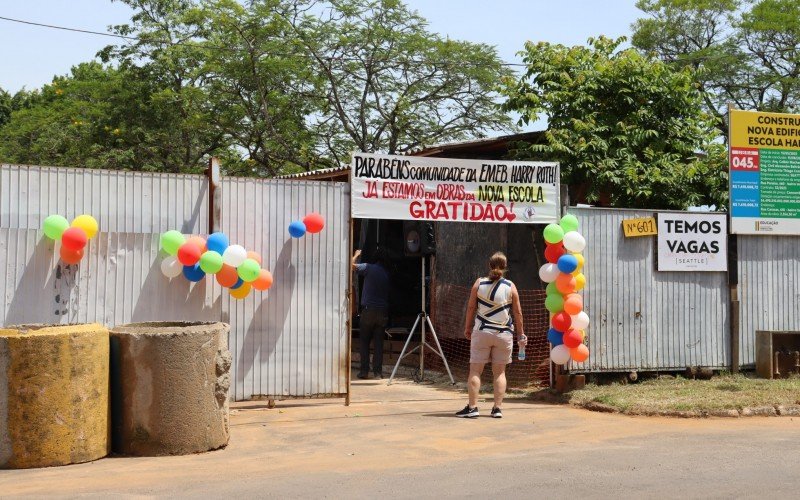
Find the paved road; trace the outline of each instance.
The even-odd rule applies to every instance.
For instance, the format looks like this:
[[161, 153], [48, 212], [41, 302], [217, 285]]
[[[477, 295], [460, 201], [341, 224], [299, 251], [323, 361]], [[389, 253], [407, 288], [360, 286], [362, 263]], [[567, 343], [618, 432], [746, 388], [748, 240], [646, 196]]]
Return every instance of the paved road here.
[[0, 471], [0, 496], [125, 497], [168, 496], [174, 498], [221, 496], [292, 498], [389, 498], [490, 497], [535, 498], [748, 498], [774, 496], [788, 498], [800, 496], [800, 419], [788, 417], [695, 420], [620, 416], [521, 401], [508, 401], [502, 421], [487, 417], [491, 403], [481, 403], [482, 418], [464, 421], [450, 416], [465, 403], [460, 393], [404, 382], [387, 387], [373, 380], [354, 383], [354, 404], [346, 408], [338, 401], [284, 401], [272, 410], [259, 403], [240, 403], [231, 418], [232, 438], [228, 449], [200, 455], [157, 458], [111, 458], [88, 464], [38, 470]]

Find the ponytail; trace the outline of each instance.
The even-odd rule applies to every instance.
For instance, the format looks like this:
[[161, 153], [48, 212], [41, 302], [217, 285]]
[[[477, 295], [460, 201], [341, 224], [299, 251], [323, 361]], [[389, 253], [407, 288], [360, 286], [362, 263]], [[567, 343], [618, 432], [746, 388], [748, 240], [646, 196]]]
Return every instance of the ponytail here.
[[489, 260], [489, 266], [490, 268], [489, 277], [492, 281], [496, 281], [502, 278], [506, 272], [507, 264], [507, 259], [505, 255], [501, 252], [495, 252]]

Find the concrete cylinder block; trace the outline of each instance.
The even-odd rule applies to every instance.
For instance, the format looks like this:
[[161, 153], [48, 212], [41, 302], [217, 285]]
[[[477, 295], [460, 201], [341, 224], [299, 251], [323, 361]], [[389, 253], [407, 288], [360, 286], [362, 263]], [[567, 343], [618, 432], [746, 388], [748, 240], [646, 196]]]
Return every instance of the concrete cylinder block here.
[[81, 463], [106, 457], [110, 450], [109, 380], [109, 331], [99, 324], [75, 325], [23, 325], [0, 328], [0, 468], [31, 468]]
[[227, 446], [229, 439], [229, 415], [228, 392], [230, 381], [231, 354], [228, 349], [229, 325], [222, 323], [154, 322], [125, 325], [111, 329], [112, 447], [115, 452], [128, 455], [147, 456], [189, 454], [218, 449]]

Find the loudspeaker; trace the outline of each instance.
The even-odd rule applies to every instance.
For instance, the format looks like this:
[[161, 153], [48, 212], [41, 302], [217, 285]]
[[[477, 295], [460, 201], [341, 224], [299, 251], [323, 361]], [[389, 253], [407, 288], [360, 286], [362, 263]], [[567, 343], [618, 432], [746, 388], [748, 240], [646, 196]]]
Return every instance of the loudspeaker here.
[[426, 255], [433, 255], [436, 253], [435, 232], [433, 223], [428, 221], [403, 221], [403, 251], [405, 256], [414, 257]]
[[421, 248], [423, 255], [435, 255], [436, 251], [435, 230], [433, 222], [426, 221], [420, 223], [421, 227]]
[[415, 221], [403, 221], [403, 254], [408, 257], [421, 256], [421, 236], [419, 232], [419, 224]]

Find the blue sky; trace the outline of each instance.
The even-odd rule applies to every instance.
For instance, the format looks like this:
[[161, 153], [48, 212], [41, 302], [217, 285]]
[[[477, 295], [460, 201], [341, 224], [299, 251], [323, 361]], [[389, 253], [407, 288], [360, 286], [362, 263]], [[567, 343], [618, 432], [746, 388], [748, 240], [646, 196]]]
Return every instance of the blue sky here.
[[[630, 24], [642, 14], [634, 6], [635, 0], [556, 0], [407, 0], [406, 3], [428, 19], [432, 30], [453, 38], [495, 45], [501, 58], [509, 62], [520, 62], [516, 55], [526, 40], [541, 41], [571, 45], [584, 44], [588, 37], [602, 34], [613, 37], [630, 34]], [[115, 41], [110, 38], [23, 25], [0, 20], [0, 87], [12, 93], [23, 88], [36, 88], [50, 81], [55, 74], [67, 74], [71, 66], [92, 59], [98, 50]], [[0, 16], [96, 31], [105, 31], [108, 25], [126, 23], [130, 16], [130, 9], [123, 4], [106, 0], [39, 0], [17, 1], [0, 1]]]

